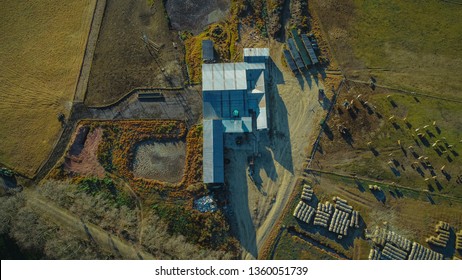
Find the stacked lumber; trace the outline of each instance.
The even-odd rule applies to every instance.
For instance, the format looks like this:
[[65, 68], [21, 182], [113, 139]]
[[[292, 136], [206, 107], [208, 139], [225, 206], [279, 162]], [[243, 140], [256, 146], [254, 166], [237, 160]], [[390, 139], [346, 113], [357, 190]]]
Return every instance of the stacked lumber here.
[[427, 241], [426, 242], [433, 245], [442, 247], [446, 247], [449, 240], [450, 234], [450, 227], [448, 223], [442, 221], [438, 221], [440, 222], [435, 226], [435, 232], [439, 235], [435, 236], [431, 236], [425, 240]]
[[302, 190], [301, 199], [308, 201], [311, 201], [313, 194], [313, 190], [312, 186], [305, 184], [304, 185]]
[[355, 228], [359, 228], [359, 212], [355, 210], [354, 210], [351, 215], [350, 222], [350, 227], [353, 227], [354, 225]]
[[379, 249], [377, 248], [371, 248], [370, 253], [368, 259], [371, 260], [380, 260], [381, 258], [381, 253]]
[[454, 247], [458, 250], [462, 250], [462, 229], [460, 230], [456, 233], [456, 247]]
[[342, 211], [338, 209], [335, 209], [329, 227], [329, 231], [336, 233], [340, 235], [347, 235], [347, 231], [350, 223], [349, 218], [349, 213]]
[[333, 212], [333, 206], [328, 201], [324, 204], [320, 203], [318, 204], [316, 213], [314, 221], [314, 225], [319, 225], [324, 227], [328, 227], [328, 224], [331, 216]]
[[410, 240], [401, 236], [401, 235], [397, 234], [393, 231], [383, 229], [378, 226], [377, 225], [374, 231], [371, 236], [374, 243], [381, 247], [385, 247], [387, 243], [391, 243], [391, 244], [408, 253], [411, 250], [412, 244]]
[[381, 253], [381, 259], [384, 260], [403, 260], [407, 259], [408, 252], [402, 249], [390, 242], [387, 242]]
[[374, 243], [381, 247], [384, 247], [386, 242], [387, 232], [387, 231], [383, 229], [378, 226], [376, 226], [375, 230], [372, 232], [371, 237]]
[[419, 244], [420, 243], [413, 242], [411, 252], [408, 259], [411, 260], [441, 260], [443, 259], [443, 255], [434, 251], [431, 250]]
[[342, 199], [339, 197], [334, 197], [333, 200], [336, 203], [335, 208], [342, 211], [347, 213], [351, 213], [353, 211], [353, 207], [349, 205], [348, 205], [346, 200]]
[[316, 211], [315, 209], [302, 201], [300, 201], [296, 207], [293, 213], [293, 216], [302, 221], [306, 223], [309, 223]]
[[388, 243], [386, 244], [390, 243], [407, 252], [408, 254], [411, 249], [412, 246], [411, 241], [399, 235], [392, 231], [388, 231], [386, 235], [385, 240]]

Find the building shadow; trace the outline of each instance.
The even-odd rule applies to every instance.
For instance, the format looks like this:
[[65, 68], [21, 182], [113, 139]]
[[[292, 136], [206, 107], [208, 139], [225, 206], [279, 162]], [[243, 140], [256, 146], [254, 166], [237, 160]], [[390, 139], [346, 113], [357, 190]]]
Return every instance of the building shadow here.
[[[273, 182], [277, 180], [278, 176], [272, 157], [270, 149], [268, 147], [264, 147], [264, 150], [259, 150], [260, 154], [261, 154], [259, 158], [257, 159], [255, 163], [255, 167], [256, 171], [259, 170], [263, 169], [265, 172], [268, 178], [273, 181]], [[260, 172], [255, 172], [255, 176], [259, 177], [258, 173]], [[257, 182], [257, 180], [254, 181]]]
[[[292, 151], [288, 118], [289, 113], [285, 104], [279, 93], [277, 86], [278, 82], [281, 83], [281, 81], [278, 77], [283, 77], [281, 72], [271, 59], [269, 63], [273, 65], [269, 67], [270, 71], [270, 76], [272, 77], [276, 76], [276, 82], [271, 83], [268, 89], [270, 120], [270, 141], [268, 144], [272, 143], [268, 148], [273, 151], [274, 159], [293, 175], [294, 171], [293, 166]], [[282, 141], [285, 145], [280, 145]], [[274, 145], [278, 142], [279, 145]]]
[[229, 187], [228, 192], [228, 197], [230, 197], [230, 201], [231, 211], [229, 215], [229, 219], [231, 223], [231, 228], [234, 234], [238, 239], [242, 248], [255, 258], [257, 258], [258, 254], [256, 239], [256, 230], [254, 225], [249, 207], [249, 184], [247, 178], [248, 177], [247, 172], [248, 164], [246, 159], [248, 154], [246, 151], [225, 151], [225, 158], [237, 158], [237, 160], [232, 160], [225, 168], [225, 182], [233, 181], [233, 184], [225, 184]]

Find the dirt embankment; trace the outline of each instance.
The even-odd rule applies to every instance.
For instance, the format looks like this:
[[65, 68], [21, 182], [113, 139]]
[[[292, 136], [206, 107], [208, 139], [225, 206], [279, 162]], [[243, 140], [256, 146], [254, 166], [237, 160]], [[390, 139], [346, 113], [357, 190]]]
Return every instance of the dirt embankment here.
[[98, 160], [97, 155], [98, 146], [102, 139], [103, 130], [100, 127], [90, 132], [90, 128], [86, 126], [80, 126], [76, 131], [73, 142], [64, 160], [64, 166], [65, 170], [82, 175], [89, 175], [103, 178], [105, 174], [104, 169]]
[[227, 14], [230, 7], [229, 1], [221, 0], [166, 0], [166, 8], [172, 27], [178, 30], [187, 30], [196, 34], [203, 30], [207, 25], [224, 19]]

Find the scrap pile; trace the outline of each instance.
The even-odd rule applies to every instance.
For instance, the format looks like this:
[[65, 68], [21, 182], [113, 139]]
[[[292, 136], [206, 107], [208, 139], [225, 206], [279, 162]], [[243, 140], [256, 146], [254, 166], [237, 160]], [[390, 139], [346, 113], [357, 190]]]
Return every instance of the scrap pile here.
[[408, 259], [411, 260], [438, 260], [443, 259], [443, 255], [433, 251], [415, 242], [411, 243], [411, 241], [394, 232], [377, 227], [376, 227], [375, 231], [368, 236], [375, 244], [374, 248], [371, 249], [369, 256], [369, 260], [404, 260]]
[[293, 216], [302, 221], [306, 223], [309, 223], [311, 220], [316, 211], [315, 209], [302, 201], [300, 201], [296, 207], [293, 213]]
[[443, 255], [425, 247], [424, 247], [418, 243], [414, 242], [413, 241], [412, 248], [412, 249], [408, 259], [411, 260], [441, 260], [443, 259]]
[[460, 230], [456, 233], [456, 249], [458, 250], [462, 250], [462, 229]]
[[449, 229], [450, 231], [450, 227], [448, 223], [442, 221], [438, 221], [440, 222], [435, 226], [435, 232], [439, 235], [435, 236], [431, 236], [425, 240], [427, 241], [426, 242], [433, 245], [442, 247], [446, 247], [449, 240], [450, 234]]
[[316, 213], [313, 225], [319, 225], [325, 227], [327, 227], [330, 219], [333, 212], [333, 205], [331, 204], [328, 201], [324, 204], [320, 203], [318, 204]]
[[301, 196], [301, 199], [309, 202], [310, 201], [311, 201], [313, 194], [313, 190], [312, 186], [305, 184], [304, 184]]
[[208, 196], [204, 196], [194, 201], [194, 208], [203, 213], [208, 212], [215, 212], [218, 208], [214, 199], [213, 196], [209, 195]]

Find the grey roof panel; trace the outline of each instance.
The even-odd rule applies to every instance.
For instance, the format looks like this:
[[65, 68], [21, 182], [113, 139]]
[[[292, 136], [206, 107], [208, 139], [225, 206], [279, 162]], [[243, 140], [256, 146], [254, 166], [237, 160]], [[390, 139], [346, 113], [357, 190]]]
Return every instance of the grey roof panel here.
[[295, 29], [292, 29], [291, 32], [293, 38], [295, 43], [298, 48], [300, 55], [305, 66], [307, 67], [311, 65], [311, 62], [309, 58], [308, 59], [308, 54], [300, 38], [300, 37]]
[[224, 167], [223, 144], [223, 126], [221, 121], [217, 120], [204, 120], [203, 123], [203, 168], [203, 179], [204, 183], [224, 183]]
[[291, 38], [289, 38], [287, 42], [289, 49], [296, 64], [299, 69], [303, 69], [304, 68], [304, 64], [296, 47], [295, 44], [294, 40]]
[[302, 34], [301, 37], [304, 44], [312, 62], [314, 63], [312, 64], [316, 64], [319, 62], [314, 50], [312, 46], [311, 42], [306, 34]]
[[288, 50], [284, 50], [283, 53], [287, 63], [289, 67], [293, 72], [297, 71], [297, 67], [294, 60], [293, 59], [289, 51]]
[[205, 61], [212, 61], [214, 60], [214, 56], [213, 43], [211, 40], [203, 40], [202, 43], [202, 59]]

